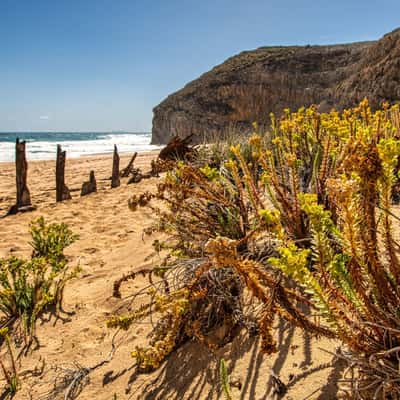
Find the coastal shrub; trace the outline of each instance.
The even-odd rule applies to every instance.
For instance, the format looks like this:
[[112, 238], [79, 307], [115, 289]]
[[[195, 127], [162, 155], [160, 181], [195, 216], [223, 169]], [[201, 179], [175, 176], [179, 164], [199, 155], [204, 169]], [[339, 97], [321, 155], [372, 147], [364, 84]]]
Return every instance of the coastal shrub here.
[[[399, 181], [398, 170], [400, 155], [400, 116], [398, 107], [385, 104], [381, 110], [373, 112], [365, 99], [358, 107], [341, 112], [319, 113], [315, 107], [303, 108], [292, 114], [287, 110], [279, 120], [272, 117], [271, 131], [266, 135], [253, 135], [247, 142], [252, 151], [243, 153], [243, 146], [231, 146], [231, 157], [218, 165], [197, 166], [182, 163], [168, 175], [161, 186], [159, 197], [165, 200], [170, 209], [161, 213], [158, 228], [170, 235], [165, 245], [171, 252], [170, 262], [153, 269], [159, 272], [160, 284], [149, 288], [151, 301], [128, 315], [114, 318], [109, 325], [128, 327], [134, 322], [157, 311], [161, 316], [155, 328], [150, 346], [134, 352], [139, 365], [157, 367], [167, 355], [187, 338], [194, 337], [212, 347], [209, 332], [202, 321], [211, 316], [221, 322], [234, 314], [229, 308], [220, 307], [209, 315], [210, 308], [201, 308], [201, 304], [215, 303], [215, 297], [209, 297], [223, 280], [203, 282], [205, 276], [228, 276], [239, 284], [239, 295], [234, 298], [234, 309], [240, 310], [242, 320], [247, 320], [254, 309], [241, 307], [247, 293], [251, 294], [259, 312], [252, 317], [261, 340], [261, 349], [267, 353], [276, 350], [272, 329], [274, 318], [279, 316], [315, 335], [341, 339], [345, 347], [336, 355], [346, 360], [352, 373], [350, 381], [352, 394], [357, 398], [397, 399], [400, 388], [398, 365], [400, 342], [400, 274], [398, 216], [392, 202]], [[219, 294], [217, 298], [226, 300], [228, 296]]]
[[[169, 250], [167, 259], [153, 270], [162, 279], [161, 284], [152, 284], [149, 288], [149, 301], [131, 312], [111, 319], [108, 326], [128, 329], [132, 323], [141, 322], [156, 315], [159, 320], [153, 330], [149, 347], [139, 348], [133, 353], [141, 370], [156, 368], [172, 350], [189, 338], [194, 338], [212, 348], [232, 340], [242, 326], [253, 334], [261, 331], [264, 351], [273, 351], [275, 345], [270, 331], [274, 313], [280, 314], [318, 333], [320, 328], [305, 316], [297, 302], [309, 307], [306, 297], [294, 290], [286, 291], [280, 277], [272, 271], [265, 271], [265, 266], [257, 261], [265, 260], [275, 252], [275, 248], [284, 233], [283, 227], [276, 229], [281, 218], [278, 210], [270, 210], [271, 202], [268, 196], [263, 165], [267, 165], [265, 143], [261, 135], [254, 135], [245, 146], [231, 146], [228, 158], [220, 166], [198, 165], [180, 163], [174, 170], [169, 172], [159, 188], [158, 196], [168, 208], [158, 212], [159, 218], [154, 229], [167, 234], [167, 240], [155, 242], [157, 250]], [[258, 304], [263, 309], [263, 304], [271, 295], [270, 286], [279, 288], [279, 308], [263, 310], [262, 315], [254, 315], [253, 311]], [[214, 341], [215, 330], [226, 332], [222, 340]], [[252, 296], [252, 306], [245, 307], [245, 296]], [[221, 263], [220, 254], [225, 254], [230, 263]], [[326, 328], [320, 329], [327, 335], [334, 336]], [[217, 241], [222, 236], [226, 241]]]
[[[241, 254], [249, 254], [250, 239], [258, 233], [266, 230], [274, 216], [268, 213], [258, 192], [258, 165], [254, 159], [251, 168], [244, 160], [245, 170], [234, 160], [228, 160], [218, 168], [206, 164], [200, 167], [189, 164], [179, 163], [173, 171], [168, 172], [163, 182], [159, 187], [158, 198], [162, 199], [168, 209], [156, 210], [159, 217], [155, 226], [150, 229], [165, 233], [168, 239], [155, 241], [154, 246], [158, 251], [167, 250], [167, 256], [162, 263], [154, 268], [152, 272], [160, 278], [160, 282], [152, 283], [148, 289], [149, 300], [138, 309], [124, 315], [112, 318], [107, 325], [111, 327], [120, 327], [126, 329], [133, 323], [141, 322], [157, 314], [158, 322], [154, 327], [149, 347], [139, 348], [134, 352], [139, 368], [145, 370], [157, 367], [172, 350], [192, 337], [212, 348], [218, 347], [231, 340], [243, 326], [253, 333], [259, 328], [250, 310], [255, 308], [256, 304], [247, 305], [244, 292], [245, 284], [242, 277], [231, 268], [214, 267], [209, 260], [205, 250], [206, 244], [211, 238], [226, 237], [238, 242]], [[273, 254], [271, 242], [260, 247], [259, 257]], [[121, 280], [117, 280], [118, 291], [113, 291], [120, 297], [119, 287]], [[241, 161], [246, 158], [242, 154]]]
[[30, 340], [34, 334], [35, 323], [39, 315], [50, 305], [55, 305], [57, 313], [60, 309], [62, 304], [64, 288], [67, 282], [77, 275], [79, 268], [70, 269], [63, 252], [65, 248], [75, 241], [78, 237], [64, 224], [47, 224], [42, 217], [32, 222], [31, 227], [32, 244], [33, 249], [32, 258], [28, 260], [15, 257], [0, 259], [0, 326], [6, 326], [11, 327], [16, 321], [21, 322], [25, 339]]
[[399, 115], [397, 107], [384, 109], [373, 113], [365, 100], [353, 113], [352, 129], [345, 133], [343, 150], [345, 155], [336, 177], [326, 180], [326, 195], [330, 203], [329, 209], [319, 202], [316, 194], [300, 194], [299, 207], [306, 214], [311, 234], [311, 245], [306, 249], [298, 247], [291, 239], [279, 249], [280, 257], [271, 258], [269, 262], [300, 283], [311, 296], [312, 301], [337, 337], [343, 342], [345, 348], [338, 356], [347, 361], [352, 375], [349, 381], [351, 391], [355, 398], [397, 399], [400, 392], [400, 381], [398, 373], [398, 364], [400, 348], [400, 285], [400, 265], [398, 239], [399, 232], [396, 228], [399, 219], [391, 203], [393, 188], [398, 179], [396, 168], [400, 154]]
[[[299, 194], [304, 193], [315, 193], [319, 202], [329, 208], [329, 200], [326, 195], [326, 183], [329, 178], [335, 175], [343, 159], [344, 153], [344, 132], [351, 123], [351, 118], [342, 118], [335, 110], [328, 114], [320, 114], [315, 106], [307, 108], [301, 108], [296, 112], [292, 113], [286, 109], [281, 118], [277, 119], [271, 113], [271, 127], [267, 143], [262, 145], [260, 136], [255, 135], [250, 140], [262, 171], [260, 182], [272, 208], [279, 213], [282, 225], [286, 233], [299, 243], [306, 247], [308, 243], [309, 233], [307, 217], [299, 205]], [[239, 158], [240, 154], [234, 149], [235, 156]]]
[[198, 257], [204, 255], [204, 245], [210, 237], [223, 236], [235, 239], [245, 239], [247, 234], [259, 224], [260, 220], [250, 202], [250, 197], [246, 194], [246, 190], [252, 190], [252, 184], [245, 187], [241, 180], [237, 166], [232, 162], [218, 168], [211, 167], [207, 164], [201, 168], [197, 168], [191, 165], [181, 163], [178, 167], [168, 173], [163, 183], [159, 185], [158, 196], [168, 206], [167, 210], [157, 212], [159, 217], [153, 229], [168, 233], [168, 239], [163, 242], [162, 246], [174, 252], [178, 251], [187, 257]]

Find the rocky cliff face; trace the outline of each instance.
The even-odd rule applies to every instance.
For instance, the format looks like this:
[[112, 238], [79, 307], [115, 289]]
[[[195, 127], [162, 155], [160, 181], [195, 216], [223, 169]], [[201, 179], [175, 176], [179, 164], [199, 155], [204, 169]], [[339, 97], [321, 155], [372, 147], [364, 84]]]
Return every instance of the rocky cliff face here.
[[256, 122], [262, 126], [269, 125], [269, 112], [279, 113], [286, 107], [294, 110], [304, 105], [318, 104], [322, 110], [329, 110], [334, 107], [340, 109], [354, 105], [366, 96], [376, 108], [384, 99], [393, 102], [400, 101], [400, 28], [386, 35], [378, 41], [326, 46], [266, 47], [240, 53], [188, 84], [181, 90], [171, 95], [154, 109], [152, 136], [152, 144], [166, 143], [173, 135], [184, 136], [193, 133], [196, 140], [200, 141], [234, 131], [250, 131], [252, 122]]

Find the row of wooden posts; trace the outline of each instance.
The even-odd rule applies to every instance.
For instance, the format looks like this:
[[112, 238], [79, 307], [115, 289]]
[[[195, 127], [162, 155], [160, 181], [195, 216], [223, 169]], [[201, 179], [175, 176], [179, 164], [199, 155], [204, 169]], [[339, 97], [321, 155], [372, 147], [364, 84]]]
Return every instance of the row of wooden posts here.
[[[16, 142], [16, 155], [15, 159], [16, 173], [16, 204], [10, 210], [8, 214], [14, 214], [20, 211], [28, 211], [34, 208], [31, 201], [30, 192], [27, 185], [27, 174], [28, 164], [26, 158], [26, 141], [20, 141], [17, 137]], [[62, 151], [61, 146], [57, 144], [56, 171], [56, 201], [59, 202], [71, 199], [70, 191], [65, 182], [65, 171], [66, 151]], [[137, 154], [135, 152], [130, 160], [128, 166], [120, 172], [119, 167], [120, 159], [116, 145], [114, 145], [113, 162], [112, 166], [111, 189], [120, 186], [120, 177], [128, 177], [133, 168], [133, 164]], [[83, 182], [81, 190], [81, 197], [97, 191], [97, 185], [93, 169], [90, 173], [89, 181]]]

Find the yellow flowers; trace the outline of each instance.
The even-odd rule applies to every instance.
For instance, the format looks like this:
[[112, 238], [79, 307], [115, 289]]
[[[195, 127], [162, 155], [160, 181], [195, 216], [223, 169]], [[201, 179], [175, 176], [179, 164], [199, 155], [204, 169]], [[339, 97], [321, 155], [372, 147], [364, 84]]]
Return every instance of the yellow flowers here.
[[379, 155], [383, 163], [387, 165], [389, 168], [393, 168], [396, 166], [400, 152], [400, 140], [392, 138], [386, 139], [381, 139], [377, 145]]
[[308, 258], [310, 254], [311, 250], [307, 249], [299, 249], [291, 242], [287, 247], [283, 247], [279, 248], [280, 258], [270, 258], [269, 261], [270, 264], [284, 271], [288, 275], [299, 281], [303, 284], [305, 284], [310, 275], [310, 272], [307, 267], [308, 265]]
[[260, 211], [259, 209], [259, 214], [263, 219], [265, 223], [269, 226], [273, 226], [279, 223], [279, 219], [280, 215], [279, 211], [276, 210], [262, 209]]
[[253, 134], [249, 139], [249, 144], [254, 147], [257, 148], [261, 147], [262, 143], [262, 139], [260, 135], [256, 134]]
[[282, 139], [279, 137], [277, 137], [275, 138], [270, 142], [275, 146], [280, 146], [282, 143]]
[[241, 145], [239, 144], [235, 145], [237, 146], [232, 145], [230, 148], [230, 151], [235, 155], [241, 154], [240, 153], [241, 149]]
[[200, 171], [211, 181], [216, 181], [219, 177], [220, 175], [218, 169], [210, 167], [207, 163], [204, 167], [200, 168]]

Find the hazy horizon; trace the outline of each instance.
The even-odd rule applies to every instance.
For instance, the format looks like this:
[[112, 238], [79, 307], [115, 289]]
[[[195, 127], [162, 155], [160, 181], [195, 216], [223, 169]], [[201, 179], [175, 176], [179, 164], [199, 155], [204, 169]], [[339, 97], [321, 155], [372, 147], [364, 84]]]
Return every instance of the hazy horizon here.
[[246, 3], [224, 0], [198, 2], [173, 0], [152, 2], [96, 0], [57, 2], [42, 0], [37, 2], [4, 0], [0, 4], [0, 40], [2, 60], [0, 64], [0, 132], [151, 132], [152, 108], [166, 97], [224, 60], [240, 52], [264, 46], [344, 43], [378, 39], [399, 26], [398, 15], [400, 3], [386, 0], [384, 7], [377, 1], [324, 1], [311, 5], [307, 2], [250, 1]]

